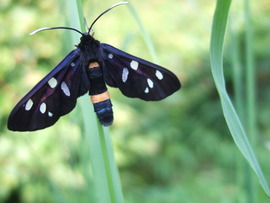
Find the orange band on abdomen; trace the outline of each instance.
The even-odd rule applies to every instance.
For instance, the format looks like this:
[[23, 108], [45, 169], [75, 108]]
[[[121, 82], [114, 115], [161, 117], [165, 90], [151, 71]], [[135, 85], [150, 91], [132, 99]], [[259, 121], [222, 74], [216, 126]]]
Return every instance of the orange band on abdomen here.
[[98, 62], [91, 62], [89, 65], [89, 69], [97, 67], [101, 67], [100, 66]]
[[110, 97], [110, 96], [108, 91], [105, 92], [97, 95], [92, 95], [90, 96], [91, 100], [91, 101], [93, 104], [98, 103], [104, 101], [111, 98]]

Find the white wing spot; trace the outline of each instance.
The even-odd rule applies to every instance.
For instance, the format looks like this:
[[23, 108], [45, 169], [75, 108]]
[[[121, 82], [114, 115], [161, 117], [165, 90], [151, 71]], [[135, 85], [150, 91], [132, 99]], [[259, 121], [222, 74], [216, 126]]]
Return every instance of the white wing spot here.
[[144, 91], [145, 93], [149, 93], [149, 88], [147, 86], [146, 89]]
[[46, 111], [46, 104], [44, 103], [43, 102], [40, 106], [40, 111], [43, 115]]
[[153, 88], [154, 84], [152, 80], [148, 78], [147, 77], [147, 82], [149, 87], [152, 88]]
[[28, 111], [32, 108], [33, 104], [33, 101], [30, 99], [29, 99], [26, 104], [25, 106], [25, 110]]
[[57, 85], [57, 81], [53, 76], [48, 82], [48, 83], [51, 88], [55, 88]]
[[48, 112], [48, 116], [51, 117], [54, 115], [50, 112]]
[[135, 70], [137, 70], [139, 65], [140, 64], [136, 61], [132, 60], [130, 64], [130, 67]]
[[122, 74], [122, 81], [125, 83], [127, 81], [129, 72], [127, 68], [124, 68]]
[[113, 58], [113, 54], [110, 53], [108, 56], [111, 60]]
[[69, 97], [70, 95], [70, 91], [66, 83], [64, 82], [61, 83], [61, 88], [65, 95]]
[[161, 80], [163, 79], [163, 74], [158, 70], [157, 69], [155, 74], [158, 79]]
[[71, 64], [71, 67], [74, 67], [75, 65], [75, 63], [73, 61]]

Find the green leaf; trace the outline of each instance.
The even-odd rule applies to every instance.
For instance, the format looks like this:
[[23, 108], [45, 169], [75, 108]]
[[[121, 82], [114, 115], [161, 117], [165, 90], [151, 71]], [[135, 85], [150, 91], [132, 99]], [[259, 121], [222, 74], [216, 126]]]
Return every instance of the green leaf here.
[[226, 121], [233, 138], [238, 148], [246, 159], [257, 176], [263, 188], [268, 196], [270, 196], [270, 190], [266, 180], [258, 162], [249, 141], [239, 118], [237, 114], [226, 90], [224, 77], [223, 70], [223, 50], [224, 38], [228, 16], [231, 0], [218, 0], [217, 3], [212, 26], [210, 52], [211, 68], [216, 87], [219, 94], [224, 115]]

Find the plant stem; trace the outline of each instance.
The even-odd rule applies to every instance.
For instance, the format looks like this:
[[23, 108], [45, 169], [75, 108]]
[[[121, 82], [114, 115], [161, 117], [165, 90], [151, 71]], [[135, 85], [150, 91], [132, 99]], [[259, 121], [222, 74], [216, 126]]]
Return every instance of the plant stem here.
[[[97, 120], [93, 107], [90, 103], [89, 95], [85, 95], [80, 99], [79, 103], [83, 117], [84, 131], [85, 137], [88, 147], [94, 182], [95, 198], [95, 202], [102, 203], [120, 203], [124, 202], [122, 192], [121, 185], [119, 177], [115, 160], [113, 154], [112, 144], [110, 138], [108, 130], [101, 126]], [[83, 12], [81, 0], [71, 0], [67, 2], [68, 8], [70, 26], [80, 30], [85, 31], [84, 24]], [[78, 37], [78, 33], [72, 33], [72, 44], [76, 44]]]

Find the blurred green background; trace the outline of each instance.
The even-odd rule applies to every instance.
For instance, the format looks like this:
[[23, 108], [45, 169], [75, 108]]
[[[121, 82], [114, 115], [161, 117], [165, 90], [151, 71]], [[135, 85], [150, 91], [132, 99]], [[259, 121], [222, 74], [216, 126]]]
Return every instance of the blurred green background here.
[[[215, 1], [193, 0], [176, 1], [154, 0], [149, 1], [137, 0], [131, 1], [155, 47], [157, 59], [153, 58], [143, 39], [142, 33], [127, 7], [121, 6], [102, 17], [94, 26], [96, 39], [112, 45], [129, 53], [151, 61], [157, 60], [159, 64], [173, 71], [179, 78], [183, 86], [180, 91], [160, 102], [147, 102], [136, 99], [125, 98], [117, 89], [109, 88], [112, 99], [115, 120], [110, 132], [121, 180], [125, 202], [161, 202], [249, 202], [249, 190], [255, 191], [255, 202], [268, 202], [268, 199], [258, 184], [255, 177], [251, 183], [247, 176], [253, 176], [234, 143], [224, 120], [218, 96], [213, 81], [210, 69], [209, 56], [210, 33]], [[0, 0], [0, 153], [0, 202], [30, 202], [92, 202], [92, 190], [93, 186], [91, 168], [89, 164], [88, 150], [82, 135], [81, 109], [77, 107], [68, 115], [60, 119], [54, 126], [44, 130], [30, 133], [14, 133], [6, 129], [7, 118], [14, 105], [70, 51], [65, 43], [68, 32], [59, 30], [43, 32], [29, 37], [30, 32], [41, 27], [65, 25], [65, 7], [56, 1], [13, 0]], [[253, 146], [266, 176], [270, 181], [269, 172], [270, 129], [269, 125], [270, 101], [269, 81], [270, 75], [270, 1], [261, 0], [252, 4], [252, 9], [254, 33], [253, 48], [255, 59], [256, 80], [257, 120], [258, 131]], [[244, 20], [243, 5], [239, 2], [232, 2], [229, 26], [226, 41], [224, 64], [228, 91], [234, 101], [235, 90], [233, 80], [235, 72], [232, 68], [234, 43], [231, 35], [236, 36], [239, 47], [240, 71], [244, 72], [245, 66]], [[103, 11], [116, 2], [112, 0], [104, 1], [88, 0], [83, 2], [84, 13], [89, 25]], [[245, 94], [244, 86], [241, 94]]]

